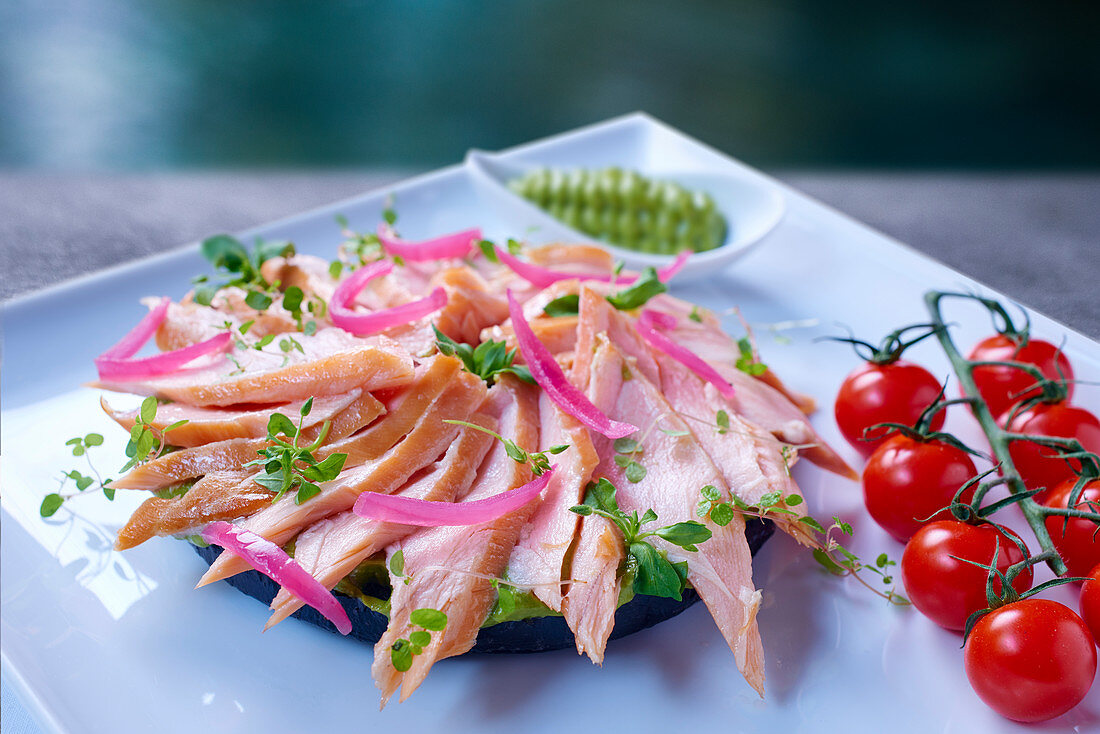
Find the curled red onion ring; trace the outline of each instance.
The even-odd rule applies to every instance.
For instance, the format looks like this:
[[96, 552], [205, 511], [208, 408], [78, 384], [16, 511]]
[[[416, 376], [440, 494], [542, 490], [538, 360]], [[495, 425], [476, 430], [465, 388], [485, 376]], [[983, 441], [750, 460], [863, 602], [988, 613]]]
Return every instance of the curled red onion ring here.
[[370, 280], [389, 274], [393, 270], [394, 264], [388, 261], [376, 261], [358, 269], [340, 283], [330, 300], [329, 314], [333, 324], [355, 335], [365, 336], [379, 333], [393, 327], [403, 325], [421, 318], [445, 306], [448, 300], [446, 291], [439, 286], [427, 297], [388, 309], [367, 313], [354, 312], [350, 305]]

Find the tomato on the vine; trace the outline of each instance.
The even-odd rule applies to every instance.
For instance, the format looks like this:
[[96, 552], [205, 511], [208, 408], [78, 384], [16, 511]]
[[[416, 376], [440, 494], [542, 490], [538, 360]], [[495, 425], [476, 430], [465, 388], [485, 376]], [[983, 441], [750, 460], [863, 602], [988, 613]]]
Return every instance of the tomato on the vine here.
[[[1005, 414], [1000, 421], [1009, 431], [1026, 434], [1076, 439], [1089, 451], [1100, 454], [1100, 421], [1090, 412], [1064, 401], [1049, 403], [1039, 402], [1015, 414]], [[1027, 441], [1014, 441], [1009, 446], [1009, 452], [1015, 467], [1029, 489], [1046, 488], [1044, 492], [1037, 496], [1041, 499], [1063, 481], [1075, 478], [1074, 469], [1081, 467], [1076, 460], [1067, 461], [1059, 457], [1055, 449]]]
[[[951, 519], [950, 513], [941, 510], [949, 505], [960, 487], [978, 472], [966, 451], [940, 440], [920, 440], [907, 435], [897, 434], [889, 438], [875, 450], [864, 469], [862, 482], [866, 506], [873, 519], [896, 539], [905, 542], [923, 525], [933, 520]], [[968, 502], [973, 493], [969, 491], [963, 499]]]
[[[1056, 549], [1067, 566], [1069, 576], [1084, 577], [1100, 562], [1100, 525], [1083, 518], [1066, 518], [1048, 515], [1045, 520], [1047, 530]], [[1086, 484], [1073, 509], [1086, 511], [1093, 510], [1100, 512], [1100, 480], [1093, 480]], [[1043, 505], [1053, 508], [1067, 509], [1076, 480], [1069, 480], [1059, 485], [1042, 500]]]
[[[900, 565], [902, 577], [909, 599], [917, 609], [937, 624], [948, 629], [963, 630], [968, 616], [987, 607], [986, 589], [987, 571], [959, 560], [964, 559], [989, 566], [992, 562], [995, 551], [999, 546], [997, 567], [1003, 574], [1010, 565], [1023, 561], [1023, 554], [1013, 541], [1003, 536], [993, 525], [972, 525], [954, 520], [930, 522], [916, 532], [905, 547]], [[1029, 566], [1015, 578], [1012, 585], [1018, 593], [1031, 587], [1032, 572]], [[995, 581], [994, 588], [998, 594], [1002, 591], [1000, 581]]]
[[[924, 410], [936, 401], [941, 391], [940, 383], [928, 370], [916, 364], [900, 360], [883, 364], [868, 362], [853, 370], [842, 383], [835, 402], [835, 419], [844, 438], [864, 456], [869, 456], [883, 440], [887, 429], [870, 432], [867, 437], [879, 436], [877, 440], [863, 440], [865, 429], [880, 423], [891, 422], [907, 425], [913, 425]], [[943, 426], [944, 416], [942, 411], [933, 417], [930, 430], [937, 430]]]
[[[1021, 347], [1019, 341], [999, 333], [984, 339], [974, 346], [967, 358], [971, 361], [1013, 361], [1032, 365], [1038, 368], [1047, 379], [1057, 381], [1063, 379], [1072, 381], [1073, 371], [1069, 361], [1061, 350], [1049, 342], [1037, 339], [1030, 339]], [[1034, 376], [1025, 371], [1007, 366], [983, 365], [973, 369], [973, 378], [982, 397], [988, 405], [992, 414], [997, 416], [1021, 400], [1038, 394], [1037, 390], [1029, 390], [1036, 382]], [[1072, 396], [1073, 382], [1066, 382], [1067, 389]]]
[[1028, 598], [998, 608], [981, 618], [973, 628], [964, 648], [964, 663], [967, 676], [976, 693], [986, 704], [1005, 717], [1022, 722], [1038, 722], [1058, 716], [1075, 707], [1087, 694], [1094, 680], [1097, 664], [1097, 653], [1090, 631], [1081, 617], [1064, 605], [1053, 601]]
[[1089, 628], [1097, 645], [1100, 645], [1100, 565], [1096, 565], [1088, 575], [1091, 579], [1082, 585], [1079, 608], [1081, 616]]

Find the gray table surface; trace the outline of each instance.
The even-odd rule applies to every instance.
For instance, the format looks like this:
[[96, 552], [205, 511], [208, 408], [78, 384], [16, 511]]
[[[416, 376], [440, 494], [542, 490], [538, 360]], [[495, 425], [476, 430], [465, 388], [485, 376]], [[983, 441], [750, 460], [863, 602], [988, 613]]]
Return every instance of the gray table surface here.
[[[1100, 175], [995, 175], [779, 172], [780, 178], [814, 197], [1095, 338], [1100, 337], [1100, 299], [1095, 296], [1094, 275], [1100, 272]], [[383, 186], [406, 175], [401, 171], [242, 173], [188, 173], [128, 175], [56, 174], [0, 172], [0, 301], [117, 263], [177, 247], [217, 231], [235, 231]]]
[[[1100, 298], [1096, 298], [1094, 280], [1100, 269], [1100, 175], [1052, 176], [787, 172], [778, 177], [818, 199], [1095, 338], [1100, 338]], [[102, 268], [184, 245], [211, 233], [238, 230], [383, 186], [404, 176], [402, 171], [330, 173], [206, 173], [125, 175], [54, 175], [0, 171], [0, 301]], [[39, 731], [4, 680], [2, 688], [4, 732], [12, 734], [35, 734]]]

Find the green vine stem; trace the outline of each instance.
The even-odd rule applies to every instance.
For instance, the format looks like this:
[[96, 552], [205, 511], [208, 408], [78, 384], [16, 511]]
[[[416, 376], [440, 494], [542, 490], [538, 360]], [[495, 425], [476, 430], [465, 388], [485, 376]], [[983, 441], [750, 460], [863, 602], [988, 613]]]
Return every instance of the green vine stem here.
[[[1009, 502], [997, 503], [998, 509], [1005, 504], [1018, 504], [1042, 551], [1009, 570], [1006, 576], [1010, 580], [1027, 565], [1045, 561], [1056, 575], [1063, 576], [1068, 570], [1054, 547], [1044, 521], [1049, 516], [1085, 518], [1100, 523], [1100, 516], [1097, 512], [1072, 509], [1048, 508], [1034, 501], [1034, 492], [1027, 489], [1009, 454], [1009, 445], [1014, 441], [1029, 441], [1057, 449], [1064, 456], [1074, 454], [1082, 464], [1081, 476], [1071, 498], [1069, 506], [1073, 508], [1088, 478], [1100, 477], [1100, 463], [1095, 455], [1090, 455], [1078, 441], [1071, 439], [1028, 435], [1007, 431], [999, 425], [980, 395], [973, 377], [975, 367], [994, 364], [986, 361], [971, 361], [965, 358], [952, 340], [942, 315], [941, 302], [946, 298], [959, 298], [980, 302], [996, 317], [1002, 318], [1008, 330], [1016, 332], [1004, 307], [995, 300], [964, 293], [930, 291], [925, 294], [925, 302], [930, 314], [934, 333], [956, 373], [965, 397], [961, 400], [969, 404], [989, 443], [1003, 475], [980, 490], [981, 497], [993, 486], [1005, 484], [1011, 495]], [[1050, 382], [1034, 365], [1015, 362], [999, 362], [995, 364], [1022, 370], [1032, 375], [1047, 395]], [[975, 507], [980, 503], [980, 497], [975, 497]]]

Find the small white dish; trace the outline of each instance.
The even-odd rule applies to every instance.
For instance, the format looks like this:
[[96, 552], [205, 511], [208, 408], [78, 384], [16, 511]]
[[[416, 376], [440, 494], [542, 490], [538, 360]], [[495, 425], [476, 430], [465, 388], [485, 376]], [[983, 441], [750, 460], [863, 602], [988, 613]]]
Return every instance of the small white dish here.
[[[778, 188], [759, 178], [743, 176], [736, 170], [722, 171], [640, 167], [636, 161], [623, 163], [623, 169], [635, 170], [654, 180], [672, 181], [692, 191], [709, 193], [728, 223], [725, 242], [716, 249], [693, 254], [681, 271], [682, 276], [698, 276], [713, 272], [746, 254], [760, 244], [782, 219], [785, 207], [783, 197]], [[471, 149], [465, 159], [465, 166], [480, 198], [500, 219], [509, 223], [518, 231], [530, 232], [529, 239], [538, 242], [592, 242], [607, 248], [630, 269], [639, 270], [648, 266], [661, 267], [670, 264], [675, 256], [641, 252], [616, 245], [571, 228], [535, 204], [510, 190], [507, 183], [539, 168], [552, 167], [549, 160], [543, 163], [509, 153], [496, 154]], [[664, 162], [674, 166], [678, 161]]]

